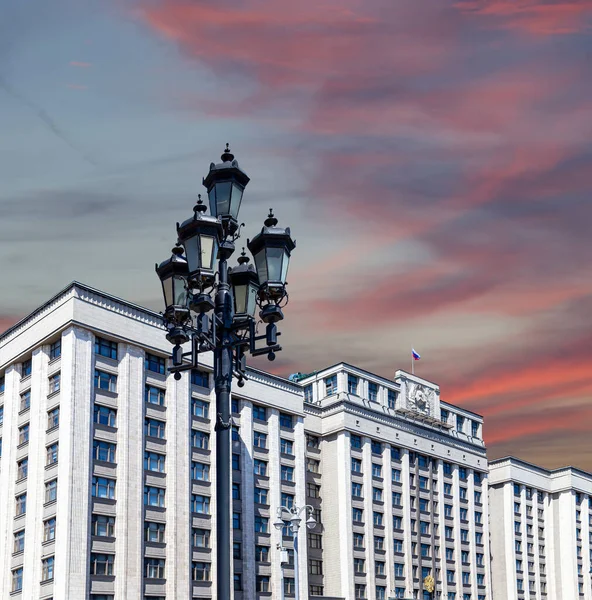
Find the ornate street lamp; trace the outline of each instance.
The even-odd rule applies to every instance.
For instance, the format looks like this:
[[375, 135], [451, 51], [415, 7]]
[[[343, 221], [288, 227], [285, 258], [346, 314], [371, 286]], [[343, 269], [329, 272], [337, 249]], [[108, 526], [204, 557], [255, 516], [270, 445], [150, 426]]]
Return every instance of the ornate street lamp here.
[[[256, 269], [243, 251], [237, 266], [230, 268], [227, 262], [235, 250], [234, 242], [240, 237], [238, 215], [243, 193], [250, 179], [239, 167], [227, 144], [219, 165], [212, 163], [203, 184], [207, 188], [211, 215], [205, 215], [207, 209], [199, 196], [193, 216], [177, 226], [178, 244], [173, 251], [173, 256], [155, 268], [162, 284], [165, 307], [163, 321], [167, 329], [167, 339], [173, 344], [171, 372], [177, 380], [181, 378], [181, 372], [196, 368], [200, 353], [213, 351], [216, 404], [217, 584], [217, 599], [230, 600], [232, 575], [230, 514], [231, 492], [231, 438], [230, 395], [233, 376], [237, 378], [240, 387], [246, 379], [246, 350], [253, 356], [266, 354], [269, 360], [274, 360], [276, 352], [280, 351], [276, 322], [284, 319], [281, 307], [287, 302], [286, 279], [289, 257], [295, 246], [288, 229], [277, 228], [277, 219], [270, 213], [261, 232], [247, 245], [255, 257]], [[257, 335], [257, 307], [261, 308], [258, 317], [266, 323], [265, 335]], [[190, 341], [191, 349], [184, 353], [182, 345]]]

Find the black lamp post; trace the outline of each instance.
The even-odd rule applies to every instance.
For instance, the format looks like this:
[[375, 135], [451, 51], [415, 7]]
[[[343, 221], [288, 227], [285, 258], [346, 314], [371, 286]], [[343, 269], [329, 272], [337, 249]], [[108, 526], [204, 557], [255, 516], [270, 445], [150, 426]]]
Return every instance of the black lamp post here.
[[[239, 167], [227, 144], [220, 164], [211, 163], [209, 173], [202, 181], [208, 192], [211, 216], [204, 213], [207, 209], [199, 196], [193, 216], [177, 226], [178, 242], [171, 257], [155, 268], [162, 283], [165, 308], [163, 320], [167, 330], [167, 338], [173, 345], [171, 371], [177, 380], [181, 378], [181, 371], [197, 368], [199, 353], [213, 351], [216, 402], [217, 536], [217, 599], [230, 600], [231, 588], [231, 539], [230, 516], [231, 492], [231, 433], [230, 398], [232, 379], [235, 375], [241, 388], [247, 378], [245, 350], [255, 356], [267, 354], [269, 360], [275, 360], [275, 352], [280, 351], [276, 322], [283, 319], [282, 307], [287, 300], [286, 279], [290, 255], [295, 246], [288, 229], [279, 228], [271, 210], [260, 233], [247, 244], [255, 259], [256, 270], [243, 251], [236, 267], [230, 268], [227, 263], [235, 249], [234, 243], [239, 237], [238, 215], [243, 193], [250, 179]], [[265, 335], [257, 335], [256, 315], [258, 305], [260, 320], [266, 323]], [[191, 349], [185, 353], [181, 345], [191, 342]]]

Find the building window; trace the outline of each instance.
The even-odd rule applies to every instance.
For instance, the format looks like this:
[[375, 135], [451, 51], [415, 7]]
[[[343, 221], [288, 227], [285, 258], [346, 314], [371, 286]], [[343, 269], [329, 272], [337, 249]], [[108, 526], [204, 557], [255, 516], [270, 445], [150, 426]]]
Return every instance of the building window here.
[[154, 405], [165, 406], [165, 390], [154, 386], [147, 385], [145, 388], [145, 402]]
[[253, 418], [258, 420], [265, 421], [266, 421], [266, 408], [262, 406], [254, 405], [253, 406]]
[[209, 388], [209, 373], [205, 371], [193, 369], [191, 372], [191, 384], [206, 388]]
[[308, 385], [304, 387], [304, 401], [308, 403], [312, 403], [313, 401], [313, 392], [312, 385]]
[[282, 413], [280, 413], [279, 423], [281, 428], [282, 427], [291, 429], [293, 426], [292, 417], [293, 416], [288, 414]]
[[112, 463], [116, 463], [116, 444], [106, 442], [102, 441], [94, 440], [93, 443], [93, 459], [95, 460], [107, 462]]
[[362, 484], [360, 483], [353, 482], [352, 485], [352, 496], [355, 497], [362, 497]]
[[232, 469], [235, 470], [240, 470], [240, 455], [238, 454], [233, 453], [232, 456]]
[[165, 559], [149, 558], [144, 558], [144, 575], [146, 579], [165, 579]]
[[337, 375], [335, 374], [331, 376], [324, 379], [325, 385], [325, 396], [329, 396], [337, 393]]
[[254, 431], [253, 434], [254, 435], [253, 440], [253, 446], [257, 448], [264, 449], [266, 449], [267, 445], [267, 434], [258, 431]]
[[93, 419], [95, 423], [111, 427], [116, 427], [116, 417], [117, 413], [116, 409], [96, 404], [94, 406], [94, 415]]
[[191, 499], [191, 508], [192, 512], [200, 514], [210, 514], [210, 497], [208, 496], [196, 494], [192, 494]]
[[454, 578], [455, 572], [452, 570], [447, 570], [447, 583], [453, 585], [455, 580]]
[[12, 570], [12, 592], [22, 591], [23, 575], [23, 568], [21, 567], [16, 569]]
[[195, 562], [195, 560], [192, 564], [192, 579], [195, 581], [210, 581], [211, 577], [210, 568], [211, 568], [211, 564], [207, 562]]
[[281, 465], [281, 480], [284, 481], [292, 482], [294, 480], [293, 476], [294, 470], [294, 468], [285, 465]]
[[24, 551], [25, 539], [25, 530], [23, 529], [14, 533], [14, 538], [13, 553], [18, 553]]
[[207, 450], [209, 447], [209, 434], [198, 430], [192, 430], [192, 447]]
[[44, 531], [43, 536], [43, 541], [45, 542], [50, 541], [55, 539], [56, 518], [53, 517], [48, 519], [43, 522]]
[[49, 360], [53, 360], [61, 356], [61, 338], [50, 345], [49, 356]]
[[164, 523], [148, 522], [148, 521], [144, 523], [145, 542], [161, 543], [165, 543], [165, 530], [166, 528]]
[[351, 458], [351, 471], [357, 473], [361, 473], [362, 469], [362, 461], [358, 459], [355, 458]]
[[393, 468], [392, 471], [392, 482], [400, 482], [401, 480], [401, 471]]
[[154, 372], [165, 375], [165, 358], [154, 355], [150, 353], [146, 353], [145, 358], [145, 370]]
[[293, 507], [294, 503], [294, 495], [282, 492], [281, 495], [281, 506], [290, 509]]
[[393, 409], [395, 409], [396, 403], [396, 392], [393, 390], [388, 389], [390, 390], [387, 390], [387, 404], [388, 408]]
[[17, 462], [17, 481], [24, 479], [26, 479], [28, 475], [28, 457], [27, 459], [26, 457], [21, 460]]
[[255, 503], [266, 505], [268, 504], [268, 490], [264, 488], [256, 487], [255, 486], [254, 493], [254, 499]]
[[267, 517], [263, 517], [259, 515], [255, 515], [254, 528], [255, 532], [260, 533], [268, 533], [268, 523], [269, 519]]
[[368, 397], [370, 401], [377, 401], [378, 393], [378, 386], [376, 383], [370, 382], [368, 384]]
[[165, 471], [165, 455], [158, 453], [145, 451], [144, 460], [144, 469], [150, 471], [164, 473]]
[[468, 512], [467, 509], [463, 508], [460, 508], [460, 517], [461, 521], [467, 521]]
[[358, 377], [354, 376], [355, 375], [348, 374], [348, 393], [353, 395], [357, 395], [358, 383]]
[[355, 599], [357, 600], [366, 599], [366, 585], [364, 584], [355, 584]]
[[24, 378], [30, 376], [32, 371], [32, 359], [27, 359], [22, 362], [22, 378]]
[[382, 478], [382, 466], [378, 464], [374, 463], [372, 463], [372, 476], [376, 478]]
[[365, 560], [360, 558], [354, 558], [354, 574], [357, 575], [361, 575], [365, 574]]
[[308, 483], [306, 484], [307, 492], [307, 496], [311, 498], [319, 498], [320, 496], [320, 486], [313, 483]]
[[[241, 500], [240, 484], [235, 482], [233, 482], [232, 487], [232, 496], [233, 500]], [[208, 473], [208, 478], [209, 476], [209, 471]]]
[[459, 499], [462, 500], [466, 500], [467, 498], [467, 488], [461, 486], [460, 488], [459, 486]]
[[[47, 413], [48, 419], [47, 429], [50, 430], [59, 426], [59, 407], [55, 407], [57, 408], [52, 409]], [[1, 424], [1, 419], [0, 422]]]
[[309, 574], [314, 575], [322, 575], [323, 573], [322, 566], [322, 562], [321, 560], [313, 559], [309, 559]]
[[234, 584], [233, 582], [234, 587], [234, 591], [242, 591], [243, 587], [242, 586], [242, 574], [238, 573], [234, 573]]
[[361, 523], [363, 522], [363, 510], [359, 508], [353, 507], [352, 510], [352, 519], [354, 522]]
[[192, 461], [191, 466], [191, 475], [192, 479], [199, 481], [209, 481], [210, 465], [204, 463]]
[[316, 474], [320, 473], [320, 461], [311, 458], [307, 458], [306, 461], [307, 472], [315, 473]]
[[353, 536], [353, 544], [354, 548], [364, 548], [364, 535], [360, 533], [354, 533]]
[[318, 534], [310, 533], [308, 533], [308, 544], [309, 548], [316, 549], [322, 549], [322, 535]]
[[373, 487], [373, 501], [376, 502], [383, 502], [383, 491], [381, 488]]
[[98, 370], [95, 370], [94, 378], [94, 382], [95, 388], [109, 391], [115, 393], [117, 390], [117, 375]]
[[[267, 476], [267, 462], [262, 460], [256, 459], [253, 461], [254, 465], [254, 474], [257, 475], [263, 476]], [[283, 475], [283, 470], [282, 473]]]
[[463, 416], [457, 415], [456, 416], [456, 428], [457, 432], [463, 432], [464, 426], [464, 422], [465, 420]]
[[293, 442], [290, 440], [288, 440], [281, 438], [280, 442], [281, 452], [281, 453], [289, 455], [293, 455], [294, 453], [293, 446]]
[[57, 478], [52, 480], [45, 483], [45, 503], [53, 502], [57, 500]]
[[[116, 517], [92, 514], [91, 525], [91, 531], [93, 536], [102, 537], [114, 537], [115, 531], [115, 518]], [[55, 519], [54, 524], [55, 526]]]
[[270, 576], [256, 575], [256, 591], [262, 593], [266, 593], [270, 591]]
[[378, 527], [383, 526], [383, 513], [374, 510], [373, 515], [373, 524]]
[[102, 477], [93, 477], [92, 484], [92, 496], [98, 498], [115, 499], [115, 486], [116, 482], [115, 480]]
[[151, 437], [159, 438], [160, 439], [164, 439], [165, 435], [165, 422], [159, 420], [147, 418], [145, 421], [145, 435]]
[[19, 411], [22, 412], [29, 409], [30, 407], [31, 394], [31, 390], [29, 389], [20, 395], [20, 402]]
[[[393, 516], [393, 529], [402, 529], [402, 518], [398, 516]], [[414, 529], [414, 527], [411, 528]]]
[[58, 442], [50, 445], [46, 447], [46, 466], [54, 464], [58, 462], [58, 454], [59, 450], [58, 446]]
[[324, 592], [324, 588], [322, 585], [318, 585], [310, 584], [309, 587], [309, 595], [312, 596], [323, 596]]
[[361, 449], [362, 445], [362, 437], [354, 434], [350, 434], [350, 442], [351, 448], [356, 449]]
[[114, 563], [114, 554], [105, 554], [91, 553], [90, 568], [90, 575], [101, 575], [112, 576], [114, 573], [113, 567]]
[[448, 495], [452, 495], [452, 484], [444, 482], [444, 494]]
[[404, 577], [404, 564], [402, 563], [395, 563], [394, 566], [394, 576], [397, 577]]
[[478, 437], [479, 435], [479, 422], [475, 421], [472, 421], [471, 424], [472, 437]]
[[146, 506], [159, 507], [165, 507], [165, 489], [151, 486], [145, 486], [144, 491], [144, 503]]
[[316, 449], [320, 448], [320, 441], [318, 437], [310, 434], [306, 434], [307, 448]]
[[421, 476], [419, 478], [419, 485], [420, 489], [425, 489], [425, 490], [429, 489], [429, 482], [428, 478]]
[[54, 556], [50, 556], [42, 559], [42, 575], [41, 582], [53, 580], [54, 576]]
[[59, 391], [60, 389], [61, 372], [58, 372], [49, 377], [49, 394], [51, 394]]
[[232, 519], [233, 529], [238, 530], [242, 529], [241, 513], [235, 512], [233, 512]]
[[449, 417], [449, 411], [445, 409], [441, 409], [440, 412], [440, 420], [445, 423], [448, 423]]
[[95, 354], [106, 357], [112, 359], [117, 360], [117, 351], [118, 343], [98, 337], [95, 337]]
[[209, 419], [209, 402], [200, 399], [192, 398], [191, 402], [192, 410], [192, 415], [196, 417], [200, 417], [205, 419]]
[[382, 454], [382, 444], [379, 442], [372, 440], [371, 443], [371, 452], [378, 455]]
[[199, 548], [210, 548], [210, 530], [197, 528], [192, 528], [192, 538], [193, 546]]

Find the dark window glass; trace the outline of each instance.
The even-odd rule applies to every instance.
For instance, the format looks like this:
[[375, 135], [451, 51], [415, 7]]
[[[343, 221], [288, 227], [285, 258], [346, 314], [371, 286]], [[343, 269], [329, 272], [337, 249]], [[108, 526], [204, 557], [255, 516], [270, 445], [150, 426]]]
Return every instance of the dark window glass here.
[[95, 354], [107, 357], [113, 359], [117, 360], [117, 349], [118, 343], [98, 337], [95, 337]]
[[145, 370], [155, 372], [161, 374], [165, 374], [165, 358], [161, 357], [148, 353], [146, 353], [145, 360]]

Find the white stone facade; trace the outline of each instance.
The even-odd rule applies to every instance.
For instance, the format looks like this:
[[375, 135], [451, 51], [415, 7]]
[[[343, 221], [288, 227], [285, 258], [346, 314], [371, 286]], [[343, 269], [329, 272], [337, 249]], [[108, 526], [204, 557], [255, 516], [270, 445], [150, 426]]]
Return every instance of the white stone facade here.
[[592, 600], [591, 562], [592, 508], [592, 475], [571, 467], [549, 471], [512, 457], [508, 457], [490, 462], [490, 506], [496, 520], [496, 527], [492, 528], [491, 543], [494, 600]]

